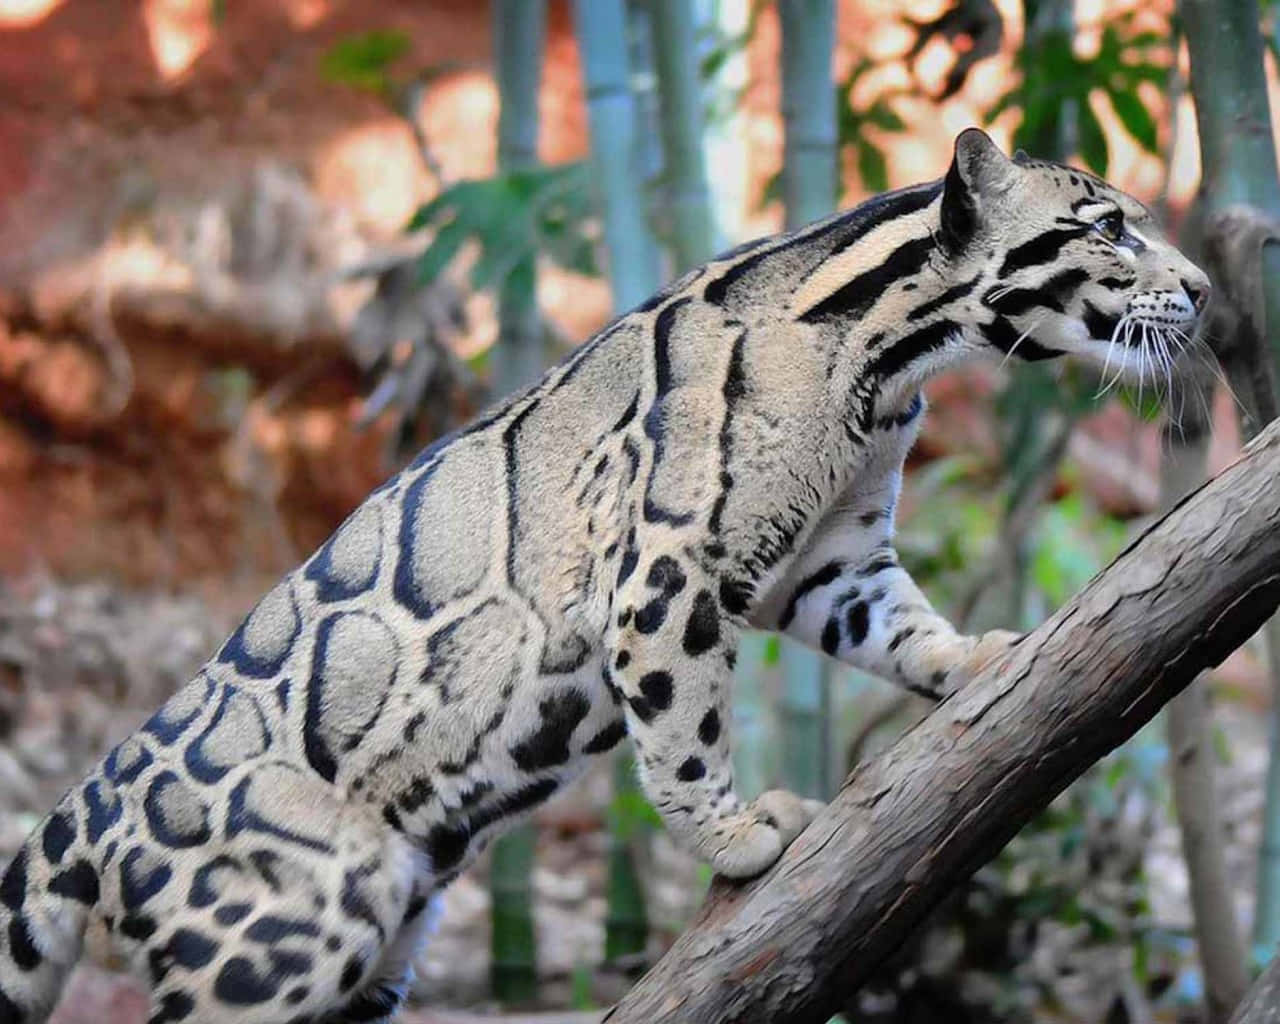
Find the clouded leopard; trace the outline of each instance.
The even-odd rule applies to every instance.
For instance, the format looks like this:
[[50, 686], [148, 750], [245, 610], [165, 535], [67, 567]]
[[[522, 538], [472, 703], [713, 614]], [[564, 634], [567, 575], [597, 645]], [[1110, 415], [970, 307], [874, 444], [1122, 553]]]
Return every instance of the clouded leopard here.
[[428, 450], [371, 495], [306, 563], [271, 590], [193, 680], [112, 752], [36, 828], [0, 880], [0, 1024], [42, 1021], [79, 951], [88, 914], [98, 914], [153, 991], [152, 1022], [371, 1021], [391, 1016], [403, 995], [431, 895], [461, 872], [485, 844], [629, 735], [646, 792], [677, 841], [730, 877], [765, 870], [815, 813], [816, 805], [779, 790], [745, 802], [733, 788], [727, 724], [737, 639], [747, 625], [779, 630], [922, 694], [942, 699], [1009, 646], [1013, 634], [957, 635], [896, 562], [891, 536], [902, 463], [920, 424], [924, 379], [971, 357], [998, 352], [1036, 359], [1071, 352], [1141, 375], [1147, 338], [1190, 332], [1208, 295], [1207, 278], [1164, 238], [1143, 205], [1091, 175], [1060, 165], [1004, 156], [981, 131], [961, 133], [944, 179], [886, 194], [793, 233], [752, 242], [707, 263], [608, 326], [528, 390]]

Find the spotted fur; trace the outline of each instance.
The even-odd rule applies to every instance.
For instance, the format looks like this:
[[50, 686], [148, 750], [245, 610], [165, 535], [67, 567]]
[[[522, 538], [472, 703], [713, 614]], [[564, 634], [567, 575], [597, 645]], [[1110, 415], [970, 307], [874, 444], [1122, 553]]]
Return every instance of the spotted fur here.
[[485, 844], [630, 735], [646, 791], [677, 841], [725, 874], [745, 877], [767, 868], [814, 814], [815, 804], [775, 790], [747, 804], [734, 791], [727, 726], [736, 641], [746, 625], [774, 628], [928, 696], [942, 698], [1010, 644], [1013, 635], [961, 636], [932, 609], [895, 558], [891, 533], [902, 463], [921, 421], [923, 379], [968, 357], [995, 352], [1035, 358], [1071, 351], [1142, 373], [1141, 335], [1190, 330], [1208, 289], [1204, 276], [1164, 240], [1141, 205], [1092, 176], [1058, 165], [1007, 159], [978, 131], [961, 134], [945, 179], [885, 195], [792, 234], [761, 240], [711, 261], [606, 328], [532, 388], [430, 449], [370, 496], [312, 558], [268, 593], [196, 677], [64, 796], [0, 877], [0, 1024], [42, 1021], [79, 949], [87, 915], [97, 913], [152, 989], [152, 1022], [368, 1021], [389, 1018], [402, 998], [432, 895], [465, 868]]

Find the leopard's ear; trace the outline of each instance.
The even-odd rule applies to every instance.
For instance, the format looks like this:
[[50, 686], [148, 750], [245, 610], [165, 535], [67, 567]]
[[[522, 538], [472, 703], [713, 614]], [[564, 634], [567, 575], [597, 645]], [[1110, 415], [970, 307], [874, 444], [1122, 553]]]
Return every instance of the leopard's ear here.
[[1000, 150], [986, 133], [976, 128], [967, 128], [956, 137], [953, 160], [945, 178], [941, 210], [942, 230], [948, 245], [954, 250], [963, 249], [976, 232], [986, 201], [1006, 191], [1014, 180], [1014, 165]]

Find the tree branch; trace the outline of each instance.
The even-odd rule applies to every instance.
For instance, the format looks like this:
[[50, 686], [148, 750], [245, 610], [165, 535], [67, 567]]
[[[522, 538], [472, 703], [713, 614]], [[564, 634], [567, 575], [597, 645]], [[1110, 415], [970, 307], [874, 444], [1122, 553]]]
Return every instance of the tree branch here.
[[828, 807], [765, 877], [738, 887], [718, 880], [697, 919], [660, 962], [605, 1018], [615, 1024], [824, 1021], [954, 886], [987, 860], [1089, 765], [1131, 736], [1203, 669], [1216, 665], [1260, 627], [1280, 603], [1280, 426], [1270, 425], [1236, 462], [1154, 525], [1046, 623], [877, 759], [860, 768]]

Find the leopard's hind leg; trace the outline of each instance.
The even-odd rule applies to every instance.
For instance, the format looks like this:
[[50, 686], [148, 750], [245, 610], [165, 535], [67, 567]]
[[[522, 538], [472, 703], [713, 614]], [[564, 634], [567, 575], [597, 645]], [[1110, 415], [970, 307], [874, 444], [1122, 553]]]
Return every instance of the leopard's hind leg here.
[[364, 992], [381, 984], [390, 957], [401, 963], [401, 935], [422, 890], [421, 859], [407, 841], [367, 808], [344, 803], [332, 787], [285, 764], [259, 765], [246, 778], [247, 790], [228, 815], [228, 838], [184, 853], [184, 885], [171, 884], [147, 906], [155, 930], [135, 946], [135, 957], [153, 982], [152, 1024], [189, 1020], [207, 1024], [278, 1024], [287, 1020], [328, 1020]]

